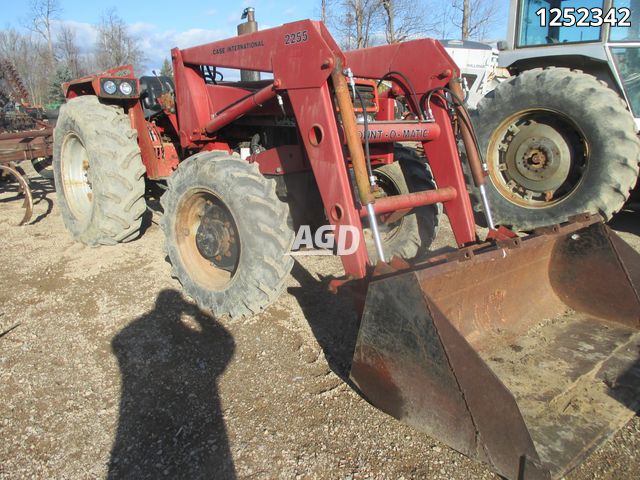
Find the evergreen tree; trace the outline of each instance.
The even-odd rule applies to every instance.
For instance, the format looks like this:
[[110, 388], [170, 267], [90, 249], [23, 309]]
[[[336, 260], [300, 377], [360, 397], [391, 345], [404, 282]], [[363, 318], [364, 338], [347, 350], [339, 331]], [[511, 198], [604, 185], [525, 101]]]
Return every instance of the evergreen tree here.
[[167, 76], [171, 78], [173, 78], [172, 66], [168, 59], [166, 58], [165, 57], [162, 67], [160, 71], [160, 75], [163, 76]]
[[71, 71], [68, 66], [61, 65], [57, 68], [55, 75], [51, 83], [49, 88], [48, 97], [49, 103], [60, 104], [58, 103], [63, 103], [65, 99], [63, 93], [62, 88], [62, 84], [69, 81], [73, 79]]

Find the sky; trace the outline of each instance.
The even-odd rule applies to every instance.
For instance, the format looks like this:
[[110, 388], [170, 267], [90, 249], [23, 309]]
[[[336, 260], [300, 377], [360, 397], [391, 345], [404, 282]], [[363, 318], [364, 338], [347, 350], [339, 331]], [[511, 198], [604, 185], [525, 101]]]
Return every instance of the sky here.
[[[108, 0], [60, 0], [61, 9], [60, 20], [75, 28], [80, 45], [91, 46], [95, 38], [94, 25], [98, 23], [102, 12], [112, 7], [117, 8], [117, 14], [127, 22], [131, 32], [140, 39], [147, 58], [147, 69], [159, 69], [164, 58], [168, 58], [171, 47], [184, 48], [236, 35], [236, 25], [241, 22], [240, 17], [245, 7], [250, 6], [256, 8], [256, 18], [261, 29], [307, 18], [315, 19], [319, 17], [320, 0], [297, 0], [293, 2], [281, 0], [242, 0], [238, 1], [174, 0], [115, 2]], [[29, 10], [29, 0], [0, 0], [0, 29], [11, 27], [21, 29]], [[495, 33], [497, 39], [505, 38], [509, 0], [496, 0], [502, 14]]]

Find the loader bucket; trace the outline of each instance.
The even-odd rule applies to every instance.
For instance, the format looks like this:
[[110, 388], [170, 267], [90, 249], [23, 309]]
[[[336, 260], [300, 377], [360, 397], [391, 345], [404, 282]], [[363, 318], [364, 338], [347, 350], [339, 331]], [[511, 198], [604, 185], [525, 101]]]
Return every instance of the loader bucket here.
[[578, 220], [526, 237], [462, 250], [444, 258], [403, 271], [376, 275], [369, 285], [351, 370], [351, 379], [372, 404], [400, 420], [440, 440], [464, 454], [489, 464], [497, 473], [509, 479], [545, 479], [562, 477], [634, 415], [640, 398], [640, 289], [640, 256], [596, 217], [582, 216]]

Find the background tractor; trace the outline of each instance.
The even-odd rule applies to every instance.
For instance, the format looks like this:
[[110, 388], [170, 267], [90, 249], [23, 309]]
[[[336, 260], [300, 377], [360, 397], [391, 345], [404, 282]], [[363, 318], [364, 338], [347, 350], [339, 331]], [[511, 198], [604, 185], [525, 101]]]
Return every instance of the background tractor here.
[[475, 108], [480, 100], [503, 80], [509, 76], [509, 72], [505, 69], [498, 68], [498, 60], [499, 54], [498, 50], [490, 45], [477, 41], [449, 39], [440, 41], [461, 70], [466, 96], [465, 101], [468, 106]]
[[[546, 224], [564, 221], [571, 216], [583, 211], [598, 213], [607, 221], [624, 205], [637, 181], [640, 146], [636, 134], [640, 121], [640, 2], [612, 0], [518, 0], [510, 3], [508, 41], [498, 42], [498, 67], [487, 65], [484, 81], [471, 90], [468, 101], [475, 108], [472, 113], [489, 178], [487, 192], [496, 222], [527, 230]], [[629, 8], [631, 27], [613, 26], [606, 22], [599, 26], [541, 26], [539, 10], [544, 9], [549, 20], [551, 8], [581, 8], [601, 8], [604, 14], [612, 8]], [[448, 43], [447, 47], [454, 55], [465, 76], [477, 76], [478, 63], [483, 63], [486, 52]], [[576, 13], [577, 19], [591, 22], [594, 18], [591, 13], [583, 19], [581, 13]], [[481, 202], [475, 201], [476, 210], [482, 210]]]
[[[331, 225], [338, 245], [350, 235], [355, 248], [340, 252], [345, 275], [330, 282], [331, 290], [352, 291], [361, 320], [349, 376], [362, 395], [376, 407], [484, 463], [511, 480], [560, 478], [633, 415], [640, 388], [638, 377], [640, 258], [595, 216], [584, 214], [521, 239], [506, 228], [491, 229], [485, 242], [479, 239], [458, 148], [458, 139], [466, 147], [466, 163], [478, 192], [484, 192], [484, 177], [472, 125], [464, 106], [459, 71], [440, 43], [426, 39], [343, 53], [322, 23], [306, 20], [185, 49], [172, 49], [174, 81], [163, 77], [137, 77], [128, 65], [64, 84], [65, 98], [54, 134], [54, 174], [63, 221], [75, 239], [92, 246], [134, 240], [141, 232], [146, 182], [163, 188], [161, 226], [173, 273], [193, 300], [219, 317], [244, 317], [268, 307], [283, 289], [294, 260], [289, 252], [297, 225]], [[436, 234], [440, 203], [447, 215], [458, 249], [419, 261]], [[228, 69], [261, 73], [231, 78]], [[400, 142], [420, 143], [420, 152], [400, 146]], [[486, 222], [493, 228], [489, 202], [484, 203]], [[396, 119], [397, 101], [409, 112]], [[390, 87], [382, 92], [376, 87], [385, 80]]]

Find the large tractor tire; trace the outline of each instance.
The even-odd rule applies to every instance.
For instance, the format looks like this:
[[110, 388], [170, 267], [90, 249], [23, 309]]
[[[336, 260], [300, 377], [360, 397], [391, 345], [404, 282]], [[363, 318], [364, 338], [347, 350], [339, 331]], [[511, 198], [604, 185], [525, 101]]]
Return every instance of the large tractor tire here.
[[[427, 252], [436, 235], [441, 208], [439, 204], [419, 207], [395, 221], [389, 214], [377, 217], [385, 256], [389, 259], [393, 256], [397, 256], [410, 260]], [[401, 146], [395, 146], [394, 163], [385, 165], [374, 170], [379, 188], [377, 197], [389, 196], [433, 189], [437, 188], [430, 169], [425, 159], [417, 154], [415, 150]], [[365, 217], [363, 221], [364, 234], [368, 252], [373, 261], [378, 260], [371, 232], [368, 226], [368, 222]]]
[[288, 254], [295, 236], [291, 225], [288, 205], [277, 198], [275, 181], [261, 175], [257, 166], [222, 152], [202, 152], [183, 161], [168, 181], [168, 189], [160, 200], [164, 210], [161, 223], [165, 236], [166, 248], [172, 267], [172, 273], [181, 283], [185, 291], [203, 308], [210, 310], [217, 316], [240, 317], [253, 315], [270, 305], [284, 289], [287, 277], [293, 265], [293, 258]]
[[479, 143], [489, 170], [487, 193], [495, 222], [523, 230], [566, 221], [568, 217], [584, 212], [598, 213], [607, 221], [623, 206], [636, 182], [640, 157], [640, 142], [636, 136], [634, 120], [625, 103], [615, 92], [591, 75], [565, 68], [540, 68], [527, 71], [502, 83], [482, 100], [472, 115]]
[[87, 245], [107, 245], [130, 241], [138, 237], [146, 206], [144, 196], [145, 188], [144, 175], [145, 171], [137, 142], [137, 132], [131, 127], [129, 118], [120, 107], [101, 104], [96, 96], [82, 96], [70, 100], [62, 106], [54, 134], [53, 170], [59, 205], [65, 225], [75, 239]]

